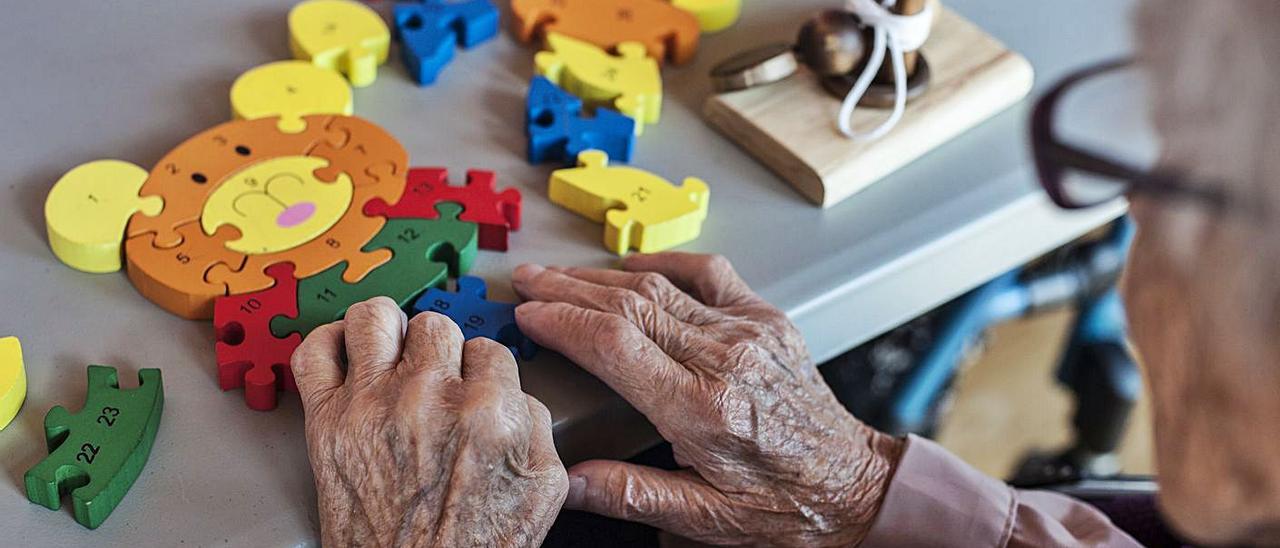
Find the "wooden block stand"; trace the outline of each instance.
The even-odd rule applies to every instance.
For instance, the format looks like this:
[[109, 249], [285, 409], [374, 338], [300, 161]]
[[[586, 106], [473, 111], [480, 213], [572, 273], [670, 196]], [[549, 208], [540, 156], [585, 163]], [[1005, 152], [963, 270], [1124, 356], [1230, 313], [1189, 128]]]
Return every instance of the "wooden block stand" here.
[[[1034, 71], [1028, 61], [958, 14], [942, 7], [930, 37], [922, 50], [932, 69], [932, 83], [926, 94], [909, 104], [899, 125], [885, 137], [872, 143], [857, 143], [842, 136], [835, 124], [841, 102], [823, 90], [814, 74], [804, 69], [785, 81], [757, 88], [713, 96], [703, 106], [707, 122], [741, 146], [811, 200], [825, 208], [830, 207], [1021, 100], [1031, 91]], [[859, 107], [854, 115], [854, 128], [862, 130], [875, 126], [889, 114], [888, 110]]]

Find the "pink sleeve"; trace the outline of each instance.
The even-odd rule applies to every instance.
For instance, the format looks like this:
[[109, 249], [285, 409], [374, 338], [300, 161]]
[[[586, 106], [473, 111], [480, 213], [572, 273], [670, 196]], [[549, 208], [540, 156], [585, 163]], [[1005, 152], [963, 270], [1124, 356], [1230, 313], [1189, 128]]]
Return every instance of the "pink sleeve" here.
[[861, 545], [865, 547], [946, 546], [985, 547], [1026, 546], [1139, 546], [1133, 539], [1113, 525], [1107, 517], [1092, 507], [1070, 498], [1052, 493], [1017, 490], [983, 474], [932, 442], [913, 436], [908, 438], [907, 446], [872, 529]]

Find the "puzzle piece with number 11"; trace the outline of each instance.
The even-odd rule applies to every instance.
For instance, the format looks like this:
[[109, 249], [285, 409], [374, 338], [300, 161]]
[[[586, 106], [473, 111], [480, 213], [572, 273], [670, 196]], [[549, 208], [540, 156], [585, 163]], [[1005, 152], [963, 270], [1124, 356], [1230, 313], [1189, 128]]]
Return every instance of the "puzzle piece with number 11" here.
[[608, 155], [594, 150], [579, 154], [578, 167], [558, 170], [552, 173], [549, 185], [549, 197], [551, 201], [594, 221], [605, 223], [605, 246], [620, 256], [633, 248], [643, 253], [661, 251], [697, 239], [707, 214], [710, 193], [706, 183], [696, 178], [686, 178], [681, 186], [675, 186], [659, 176], [633, 167], [608, 165]]
[[62, 494], [70, 493], [75, 519], [86, 528], [95, 529], [110, 515], [139, 476], [148, 459], [157, 434], [164, 403], [162, 376], [159, 369], [139, 370], [139, 387], [127, 390], [121, 389], [116, 368], [92, 365], [88, 369], [88, 386], [84, 406], [74, 415], [61, 406], [52, 408], [45, 417], [45, 433], [50, 455], [26, 472], [24, 480], [28, 498], [35, 503], [57, 511]]
[[482, 337], [491, 339], [508, 347], [514, 355], [531, 360], [536, 354], [538, 346], [520, 332], [515, 319], [515, 304], [487, 301], [487, 287], [483, 279], [471, 276], [465, 276], [458, 279], [458, 292], [450, 292], [436, 288], [429, 290], [420, 297], [414, 306], [414, 312], [419, 313], [430, 311], [444, 315], [454, 320], [460, 327], [466, 340]]

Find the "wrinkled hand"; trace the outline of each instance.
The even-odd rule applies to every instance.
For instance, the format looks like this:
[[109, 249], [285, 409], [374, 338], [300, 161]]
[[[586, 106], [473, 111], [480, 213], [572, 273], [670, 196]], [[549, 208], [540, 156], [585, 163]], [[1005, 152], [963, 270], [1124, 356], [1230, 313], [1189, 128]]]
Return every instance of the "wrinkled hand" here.
[[782, 313], [754, 294], [721, 257], [671, 253], [629, 256], [622, 271], [522, 266], [513, 275], [515, 289], [528, 301], [516, 310], [523, 333], [561, 353], [599, 377], [646, 416], [672, 445], [680, 471], [671, 472], [612, 461], [589, 461], [570, 468], [570, 489], [566, 507], [644, 523], [697, 541], [719, 544], [850, 545], [862, 541], [877, 511], [901, 452], [901, 442], [861, 424], [843, 409], [820, 377], [796, 329]]
[[[516, 364], [508, 348], [482, 338], [466, 342], [455, 322], [434, 313], [422, 313], [410, 321], [390, 299], [378, 298], [350, 307], [345, 320], [321, 327], [310, 334], [294, 354], [292, 364], [304, 407], [308, 448], [317, 491], [324, 546], [535, 546], [541, 542], [560, 509], [568, 486], [565, 471], [553, 446], [550, 415], [544, 405], [521, 391]], [[348, 365], [345, 374], [341, 365], [344, 347]]]

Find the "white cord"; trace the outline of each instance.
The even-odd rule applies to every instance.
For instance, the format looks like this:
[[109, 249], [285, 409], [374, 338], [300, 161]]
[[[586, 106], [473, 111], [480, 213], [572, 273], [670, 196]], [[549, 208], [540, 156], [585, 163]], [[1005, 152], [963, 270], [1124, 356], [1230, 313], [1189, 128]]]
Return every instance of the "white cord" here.
[[[933, 19], [933, 2], [927, 2], [921, 12], [911, 15], [899, 15], [888, 10], [895, 5], [897, 0], [883, 0], [882, 4], [874, 0], [847, 0], [846, 9], [856, 14], [866, 24], [874, 27], [874, 39], [867, 64], [842, 103], [838, 120], [838, 127], [845, 136], [858, 142], [868, 142], [880, 139], [896, 126], [904, 113], [907, 93], [907, 79], [903, 52], [918, 50], [929, 36]], [[852, 128], [852, 116], [854, 111], [882, 66], [886, 52], [891, 56], [894, 79], [895, 95], [893, 110], [889, 117], [879, 126], [867, 132], [859, 133]]]

